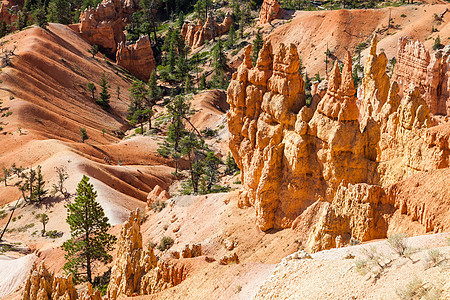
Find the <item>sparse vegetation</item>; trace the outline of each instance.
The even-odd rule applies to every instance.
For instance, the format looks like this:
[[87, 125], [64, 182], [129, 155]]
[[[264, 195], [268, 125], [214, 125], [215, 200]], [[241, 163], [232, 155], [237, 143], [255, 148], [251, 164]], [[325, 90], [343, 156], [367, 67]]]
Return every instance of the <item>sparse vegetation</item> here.
[[162, 237], [160, 243], [157, 248], [159, 250], [162, 252], [169, 249], [173, 245], [174, 241], [171, 237], [167, 236], [163, 236], [165, 237]]
[[407, 235], [402, 233], [395, 233], [388, 237], [387, 241], [391, 247], [399, 256], [408, 257], [412, 254], [412, 250], [407, 244]]

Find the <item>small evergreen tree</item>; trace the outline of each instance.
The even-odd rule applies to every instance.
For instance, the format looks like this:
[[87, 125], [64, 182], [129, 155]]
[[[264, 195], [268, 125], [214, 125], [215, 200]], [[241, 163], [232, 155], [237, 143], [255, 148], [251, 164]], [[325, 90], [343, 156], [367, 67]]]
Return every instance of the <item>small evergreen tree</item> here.
[[95, 97], [96, 85], [95, 87], [94, 83], [90, 82], [87, 85], [87, 91], [92, 93], [92, 98], [95, 102]]
[[70, 2], [66, 0], [50, 0], [50, 2], [48, 2], [48, 13], [47, 18], [49, 22], [59, 23], [64, 24], [70, 24], [72, 19], [71, 14]]
[[201, 162], [194, 162], [195, 155], [197, 150], [201, 148], [202, 143], [198, 139], [193, 133], [187, 133], [180, 141], [181, 154], [188, 156], [189, 166], [191, 179], [191, 183], [194, 193], [198, 193], [198, 183], [202, 173]]
[[87, 136], [87, 132], [85, 128], [80, 127], [79, 129], [82, 142], [83, 144], [85, 140], [89, 139], [88, 134]]
[[106, 109], [110, 107], [109, 102], [110, 104], [110, 97], [111, 97], [108, 91], [108, 89], [110, 86], [107, 82], [105, 73], [104, 72], [100, 82], [101, 90], [101, 91], [99, 95], [99, 99], [96, 102], [97, 104]]
[[186, 78], [184, 86], [184, 90], [185, 94], [187, 94], [191, 92], [192, 92], [192, 84], [191, 79], [189, 75], [186, 75]]
[[232, 23], [228, 32], [228, 38], [226, 42], [225, 47], [228, 49], [234, 48], [234, 46], [236, 39], [236, 34], [235, 29], [233, 24]]
[[45, 181], [43, 180], [43, 176], [41, 171], [41, 167], [40, 164], [37, 168], [36, 177], [36, 182], [32, 195], [32, 201], [39, 202], [41, 202], [44, 198], [46, 195], [48, 191], [45, 188]]
[[62, 247], [66, 252], [64, 270], [67, 272], [72, 273], [76, 281], [82, 281], [86, 280], [92, 284], [92, 272], [93, 264], [98, 261], [104, 263], [108, 262], [112, 257], [107, 252], [112, 250], [117, 237], [107, 233], [111, 226], [105, 214], [103, 209], [96, 200], [97, 194], [93, 186], [89, 181], [89, 177], [84, 175], [77, 188], [77, 195], [74, 202], [66, 205], [68, 213], [66, 221], [70, 225], [71, 238], [63, 243]]
[[148, 93], [146, 86], [142, 81], [137, 80], [133, 82], [131, 88], [129, 89], [130, 93], [130, 105], [129, 105], [127, 118], [130, 122], [131, 125], [140, 124], [141, 134], [144, 134], [143, 124], [145, 120], [151, 117], [151, 111], [148, 107], [148, 101], [147, 97]]
[[92, 55], [92, 58], [95, 58], [96, 55], [99, 51], [98, 45], [94, 44], [93, 44], [90, 49], [86, 50]]
[[43, 213], [38, 215], [39, 220], [42, 224], [43, 225], [42, 236], [46, 235], [45, 234], [45, 227], [49, 220], [49, 218], [47, 214]]
[[252, 52], [251, 55], [251, 59], [254, 66], [256, 65], [256, 62], [258, 58], [259, 53], [263, 46], [264, 42], [262, 35], [260, 32], [261, 28], [258, 28], [257, 33], [253, 42]]
[[212, 188], [219, 180], [219, 165], [222, 161], [216, 156], [214, 152], [210, 151], [208, 151], [205, 159], [203, 165], [204, 176], [207, 184], [206, 183], [206, 188], [207, 192], [211, 192]]
[[17, 14], [16, 28], [21, 31], [22, 30], [27, 26], [28, 16], [27, 14], [22, 11], [19, 11]]
[[116, 90], [117, 96], [117, 100], [120, 100], [120, 94], [121, 90], [120, 92], [120, 87], [118, 84]]
[[433, 51], [434, 49], [435, 51], [440, 49], [441, 47], [442, 49], [442, 45], [440, 40], [440, 36], [438, 35], [436, 38], [432, 47]]
[[203, 90], [207, 88], [206, 77], [205, 73], [203, 73], [200, 80], [199, 87], [198, 86], [199, 90]]
[[46, 16], [46, 12], [44, 7], [40, 5], [38, 5], [38, 6], [34, 11], [32, 15], [34, 20], [35, 24], [44, 29], [46, 29], [47, 25], [48, 25]]
[[238, 169], [238, 167], [233, 157], [230, 152], [228, 152], [225, 164], [226, 167], [225, 172], [226, 175], [233, 175]]

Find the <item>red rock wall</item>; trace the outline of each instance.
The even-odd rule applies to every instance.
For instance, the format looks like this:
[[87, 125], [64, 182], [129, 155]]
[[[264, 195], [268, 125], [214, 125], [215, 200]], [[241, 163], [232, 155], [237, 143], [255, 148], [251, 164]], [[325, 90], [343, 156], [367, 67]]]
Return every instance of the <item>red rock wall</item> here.
[[156, 68], [156, 64], [150, 42], [148, 36], [146, 36], [138, 39], [135, 44], [127, 45], [122, 41], [119, 45], [116, 54], [116, 58], [117, 64], [123, 67], [138, 78], [146, 82], [147, 82], [152, 72]]

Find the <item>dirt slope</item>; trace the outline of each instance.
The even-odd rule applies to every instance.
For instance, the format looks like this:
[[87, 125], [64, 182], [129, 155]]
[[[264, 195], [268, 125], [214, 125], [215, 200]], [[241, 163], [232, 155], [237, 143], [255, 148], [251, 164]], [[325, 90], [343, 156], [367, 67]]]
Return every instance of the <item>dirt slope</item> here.
[[[307, 72], [311, 76], [319, 71], [323, 78], [325, 74], [325, 53], [328, 45], [328, 49], [341, 60], [344, 56], [344, 51], [347, 49], [353, 52], [359, 43], [366, 42], [370, 45], [370, 39], [379, 29], [383, 30], [387, 27], [390, 12], [393, 22], [393, 26], [399, 28], [392, 28], [378, 35], [379, 41], [378, 48], [385, 51], [389, 60], [396, 55], [398, 37], [407, 36], [422, 41], [429, 50], [432, 46], [435, 38], [439, 35], [443, 44], [448, 44], [450, 36], [450, 14], [446, 14], [440, 24], [434, 20], [434, 14], [441, 14], [446, 8], [450, 8], [450, 4], [441, 4], [439, 5], [413, 5], [375, 9], [352, 10], [314, 11], [296, 11], [291, 20], [277, 20], [273, 22], [275, 28], [268, 24], [264, 26], [263, 31], [265, 39], [269, 39], [275, 47], [281, 42], [285, 44], [293, 43], [298, 46], [300, 55]], [[368, 53], [368, 49], [362, 52], [363, 57]], [[436, 28], [437, 32], [431, 32], [432, 27]]]

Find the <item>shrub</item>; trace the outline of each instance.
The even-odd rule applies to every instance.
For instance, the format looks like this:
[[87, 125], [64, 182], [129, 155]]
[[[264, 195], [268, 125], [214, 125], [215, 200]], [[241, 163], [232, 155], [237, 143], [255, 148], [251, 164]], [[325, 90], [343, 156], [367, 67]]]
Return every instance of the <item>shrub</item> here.
[[165, 208], [166, 204], [164, 201], [156, 200], [158, 201], [155, 201], [148, 207], [155, 212], [159, 212], [163, 210]]
[[403, 233], [396, 233], [389, 236], [388, 240], [387, 240], [393, 250], [400, 256], [408, 256], [409, 253], [410, 255], [411, 250], [407, 245], [407, 235]]
[[442, 253], [440, 253], [439, 249], [430, 249], [429, 251], [428, 249], [427, 255], [425, 258], [425, 262], [428, 268], [435, 267], [439, 265], [445, 261], [446, 259]]
[[174, 240], [171, 237], [165, 236], [163, 238], [162, 236], [160, 243], [157, 248], [162, 252], [168, 249], [174, 244]]

